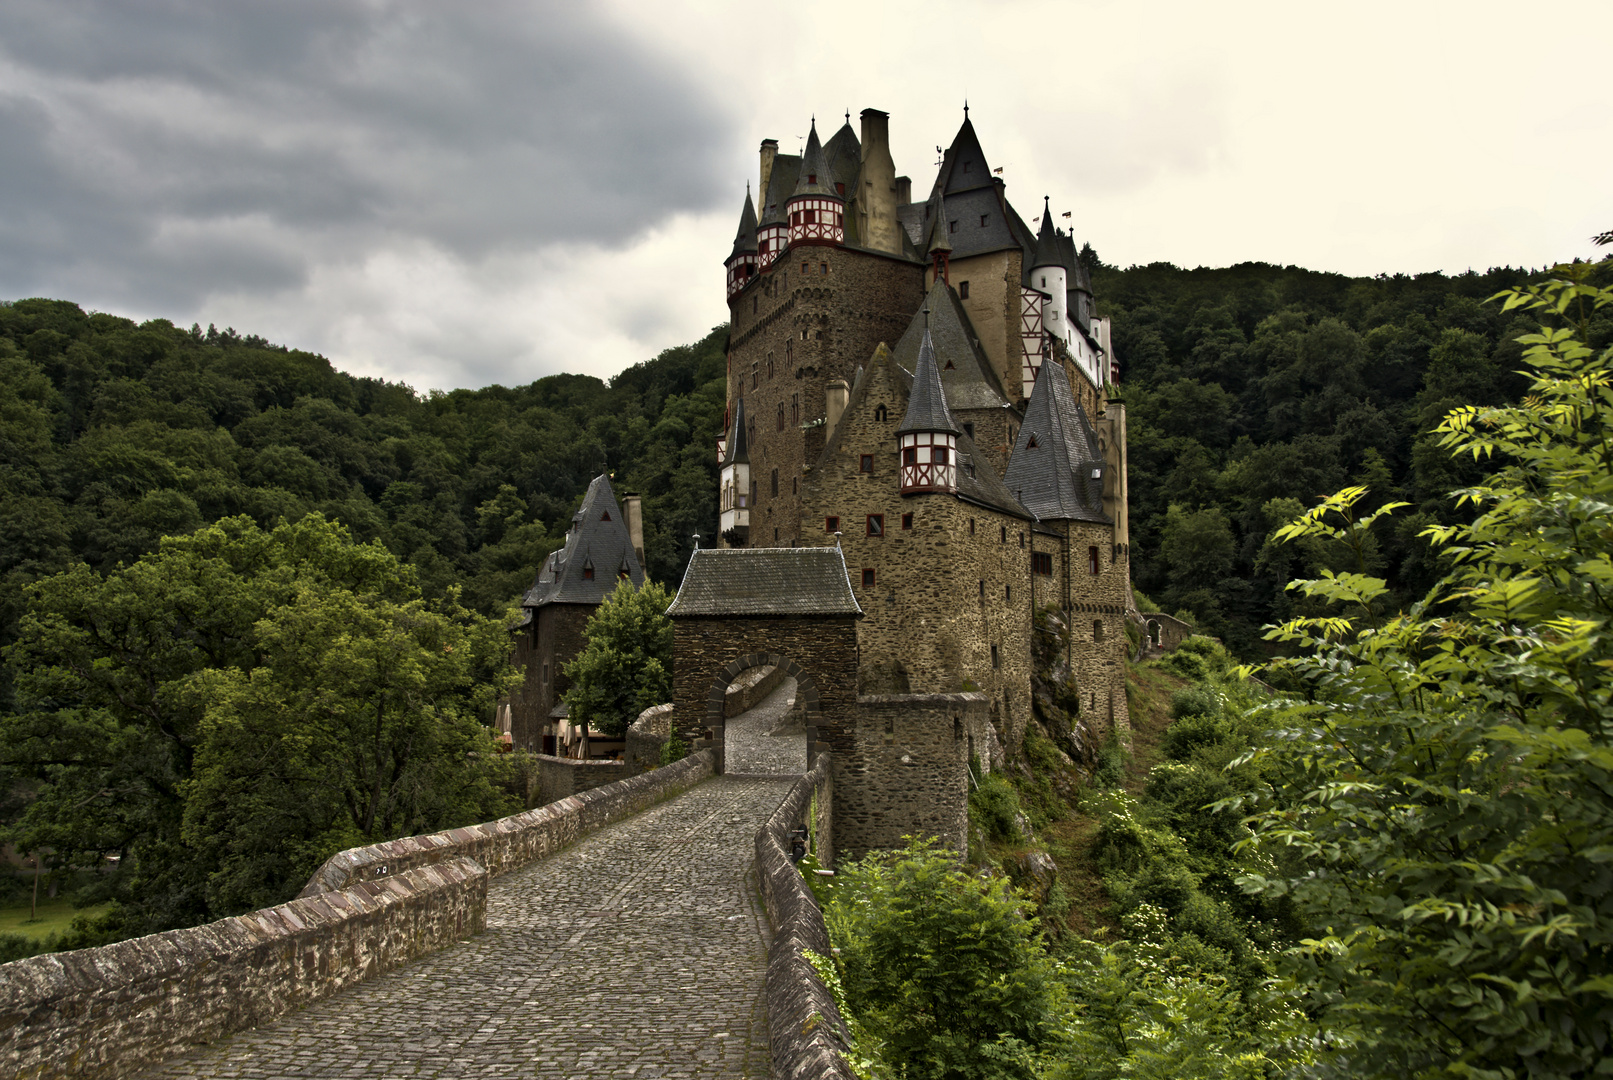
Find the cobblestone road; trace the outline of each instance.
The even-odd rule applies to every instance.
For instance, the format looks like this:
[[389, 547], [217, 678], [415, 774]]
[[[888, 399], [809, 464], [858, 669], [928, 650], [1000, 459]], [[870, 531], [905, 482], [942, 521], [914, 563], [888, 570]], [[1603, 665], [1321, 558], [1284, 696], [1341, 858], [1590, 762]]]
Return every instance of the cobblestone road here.
[[494, 881], [489, 890], [487, 932], [253, 1032], [243, 1033], [140, 1074], [144, 1080], [181, 1077], [254, 1078], [634, 1077], [767, 1078], [770, 1070], [764, 992], [768, 929], [757, 899], [753, 867], [753, 834], [782, 800], [792, 780], [719, 777], [651, 810], [599, 831], [559, 855]]
[[726, 721], [724, 734], [725, 772], [744, 775], [783, 775], [798, 776], [807, 770], [806, 732], [796, 707], [797, 681], [787, 677], [769, 696], [747, 711]]

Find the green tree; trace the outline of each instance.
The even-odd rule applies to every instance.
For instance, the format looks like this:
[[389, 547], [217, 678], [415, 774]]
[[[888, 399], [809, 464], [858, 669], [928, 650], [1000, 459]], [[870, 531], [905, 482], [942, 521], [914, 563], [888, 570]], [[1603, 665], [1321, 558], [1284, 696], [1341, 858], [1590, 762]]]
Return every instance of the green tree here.
[[[1290, 957], [1290, 974], [1330, 1034], [1341, 1067], [1356, 1076], [1578, 1077], [1605, 1073], [1613, 1054], [1613, 475], [1613, 349], [1594, 350], [1584, 340], [1593, 317], [1613, 303], [1613, 290], [1590, 285], [1581, 267], [1567, 277], [1506, 294], [1505, 309], [1523, 307], [1574, 321], [1523, 338], [1533, 386], [1520, 406], [1455, 408], [1437, 428], [1448, 453], [1491, 463], [1493, 473], [1457, 495], [1477, 514], [1473, 521], [1425, 530], [1455, 565], [1423, 600], [1396, 614], [1382, 611], [1386, 582], [1357, 570], [1295, 584], [1309, 597], [1337, 605], [1331, 614], [1295, 619], [1269, 633], [1303, 652], [1281, 664], [1312, 691], [1286, 731], [1254, 755], [1277, 781], [1249, 819], [1258, 851], [1301, 853], [1309, 864], [1302, 874], [1249, 874], [1246, 889], [1291, 897], [1312, 928], [1312, 937]], [[1359, 547], [1374, 520], [1397, 503], [1354, 520], [1359, 487], [1337, 495], [1288, 528], [1289, 536], [1335, 539]]]
[[[93, 866], [116, 854], [121, 867], [92, 898], [119, 901], [106, 932], [114, 937], [187, 925], [294, 894], [315, 854], [330, 847], [330, 823], [311, 826], [342, 763], [322, 759], [311, 773], [302, 764], [332, 748], [341, 724], [370, 750], [378, 734], [384, 753], [347, 795], [363, 808], [344, 835], [381, 840], [382, 833], [469, 823], [488, 802], [456, 793], [478, 781], [431, 779], [451, 795], [417, 789], [428, 772], [478, 769], [468, 753], [472, 718], [510, 680], [498, 624], [450, 606], [422, 607], [413, 574], [379, 543], [356, 544], [340, 525], [314, 516], [267, 531], [238, 517], [162, 542], [158, 551], [102, 577], [83, 564], [29, 585], [17, 642], [5, 651], [16, 678], [17, 712], [0, 720], [0, 763], [39, 786], [37, 795], [6, 835], [24, 849], [52, 848], [59, 865]], [[247, 738], [273, 699], [275, 736]], [[361, 627], [397, 654], [383, 657], [359, 637]], [[438, 718], [429, 738], [420, 732], [422, 714]], [[412, 724], [402, 752], [393, 733]], [[219, 875], [253, 884], [230, 887]]]
[[588, 620], [585, 628], [586, 646], [563, 669], [571, 684], [565, 696], [570, 719], [612, 736], [620, 736], [641, 711], [670, 699], [674, 626], [665, 613], [673, 599], [664, 588], [650, 580], [637, 590], [625, 577]]

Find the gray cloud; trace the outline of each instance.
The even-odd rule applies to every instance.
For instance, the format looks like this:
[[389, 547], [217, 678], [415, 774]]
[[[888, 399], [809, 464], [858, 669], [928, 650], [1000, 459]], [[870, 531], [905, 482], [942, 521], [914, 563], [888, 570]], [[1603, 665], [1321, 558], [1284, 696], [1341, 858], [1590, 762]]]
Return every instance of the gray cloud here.
[[675, 212], [709, 209], [721, 189], [714, 172], [731, 121], [707, 90], [582, 5], [336, 1], [243, 5], [188, 0], [135, 4], [35, 0], [8, 4], [0, 22], [0, 144], [8, 148], [0, 180], [0, 296], [48, 289], [154, 309], [188, 308], [212, 292], [294, 288], [306, 282], [312, 266], [334, 260], [358, 261], [381, 245], [420, 240], [469, 261], [555, 242], [622, 243]]

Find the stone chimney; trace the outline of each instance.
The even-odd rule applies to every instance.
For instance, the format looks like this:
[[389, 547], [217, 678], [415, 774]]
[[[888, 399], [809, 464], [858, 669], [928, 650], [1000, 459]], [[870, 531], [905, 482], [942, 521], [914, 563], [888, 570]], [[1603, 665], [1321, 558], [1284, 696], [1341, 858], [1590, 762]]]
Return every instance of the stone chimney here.
[[826, 390], [825, 440], [832, 438], [848, 402], [850, 389], [845, 380], [839, 379], [830, 381]]
[[765, 220], [767, 212], [768, 185], [779, 145], [776, 139], [764, 139], [760, 146], [760, 184], [757, 203], [758, 217]]
[[622, 506], [632, 546], [641, 569], [645, 566], [641, 497], [634, 493], [627, 493], [623, 495]]
[[911, 190], [912, 182], [909, 176], [899, 176], [895, 178], [896, 194], [896, 205], [901, 206], [911, 203]]
[[897, 189], [894, 163], [890, 152], [888, 114], [877, 109], [867, 108], [860, 113], [861, 129], [861, 165], [855, 197], [861, 245], [877, 250], [900, 254], [902, 250], [900, 230], [896, 215]]

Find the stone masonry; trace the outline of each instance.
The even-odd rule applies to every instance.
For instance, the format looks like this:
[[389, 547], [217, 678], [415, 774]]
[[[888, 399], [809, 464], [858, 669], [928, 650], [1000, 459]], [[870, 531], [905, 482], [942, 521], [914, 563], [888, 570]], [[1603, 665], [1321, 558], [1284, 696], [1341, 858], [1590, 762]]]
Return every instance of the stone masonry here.
[[486, 932], [256, 1031], [240, 1034], [147, 1072], [145, 1078], [428, 1077], [769, 1077], [771, 1069], [764, 990], [770, 934], [753, 875], [754, 836], [795, 783], [794, 779], [713, 779], [635, 818], [600, 830], [562, 853], [496, 880], [488, 890]]

